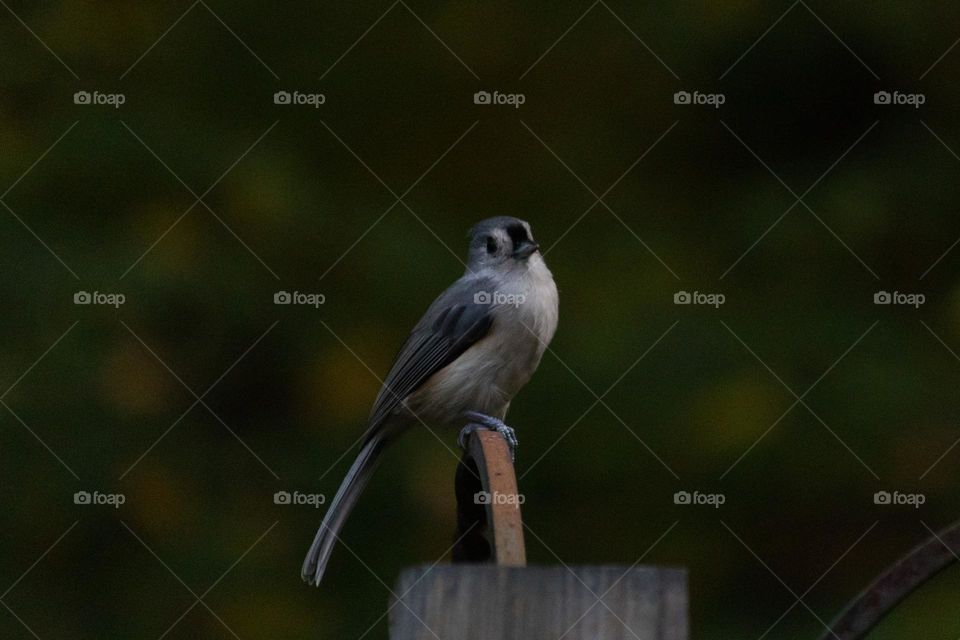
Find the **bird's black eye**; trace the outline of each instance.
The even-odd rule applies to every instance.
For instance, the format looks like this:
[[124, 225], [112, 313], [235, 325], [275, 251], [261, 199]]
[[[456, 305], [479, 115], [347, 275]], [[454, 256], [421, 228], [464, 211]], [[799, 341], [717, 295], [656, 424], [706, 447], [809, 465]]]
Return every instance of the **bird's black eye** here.
[[495, 239], [491, 236], [486, 239], [486, 249], [489, 254], [494, 254], [497, 250], [497, 243]]

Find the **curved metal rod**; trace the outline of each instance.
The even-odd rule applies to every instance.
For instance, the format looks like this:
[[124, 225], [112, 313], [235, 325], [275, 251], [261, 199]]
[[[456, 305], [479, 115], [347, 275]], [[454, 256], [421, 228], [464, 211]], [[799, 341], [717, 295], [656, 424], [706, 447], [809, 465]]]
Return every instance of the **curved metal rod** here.
[[934, 534], [878, 577], [873, 584], [856, 597], [836, 619], [820, 640], [861, 640], [893, 609], [916, 590], [950, 565], [960, 561], [960, 520], [938, 534]]

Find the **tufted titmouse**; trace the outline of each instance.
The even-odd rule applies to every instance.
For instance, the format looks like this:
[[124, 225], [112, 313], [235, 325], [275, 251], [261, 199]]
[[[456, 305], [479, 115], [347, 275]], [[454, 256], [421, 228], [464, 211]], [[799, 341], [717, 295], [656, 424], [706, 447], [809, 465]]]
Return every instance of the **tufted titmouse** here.
[[502, 433], [514, 449], [517, 443], [512, 430], [502, 423], [514, 395], [529, 381], [554, 333], [558, 322], [558, 294], [553, 278], [538, 250], [528, 223], [513, 217], [502, 216], [484, 220], [471, 229], [467, 271], [433, 302], [403, 345], [374, 403], [361, 450], [335, 495], [303, 563], [301, 577], [309, 584], [319, 585], [338, 535], [371, 474], [384, 447], [409, 427], [420, 423], [459, 428], [469, 421]]

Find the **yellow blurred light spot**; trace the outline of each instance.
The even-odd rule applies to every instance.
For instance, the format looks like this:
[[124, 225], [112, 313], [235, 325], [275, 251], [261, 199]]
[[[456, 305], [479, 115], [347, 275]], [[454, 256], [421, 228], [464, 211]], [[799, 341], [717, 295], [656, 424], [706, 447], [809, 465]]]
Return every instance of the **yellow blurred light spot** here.
[[184, 527], [195, 526], [201, 516], [198, 502], [200, 491], [191, 486], [178, 485], [172, 472], [167, 469], [141, 465], [128, 477], [132, 487], [130, 494], [134, 497], [128, 500], [127, 505], [134, 513], [134, 521], [145, 525], [153, 536], [166, 533], [182, 535]]
[[138, 344], [132, 345], [126, 340], [114, 344], [107, 354], [100, 371], [100, 385], [104, 401], [125, 415], [139, 415], [159, 412], [168, 406], [173, 382], [168, 373]]
[[[380, 385], [376, 377], [346, 349], [336, 343], [316, 361], [313, 370], [308, 373], [306, 395], [309, 414], [319, 421], [355, 424], [361, 424], [365, 422]], [[385, 365], [380, 365], [381, 370], [376, 372], [375, 364], [368, 363], [381, 378], [386, 375]], [[348, 342], [357, 353], [363, 352], [355, 342]]]
[[700, 443], [709, 449], [724, 452], [741, 450], [748, 446], [772, 424], [790, 404], [785, 392], [781, 393], [761, 381], [751, 372], [731, 379], [725, 379], [700, 391], [691, 404], [690, 414], [693, 427]]

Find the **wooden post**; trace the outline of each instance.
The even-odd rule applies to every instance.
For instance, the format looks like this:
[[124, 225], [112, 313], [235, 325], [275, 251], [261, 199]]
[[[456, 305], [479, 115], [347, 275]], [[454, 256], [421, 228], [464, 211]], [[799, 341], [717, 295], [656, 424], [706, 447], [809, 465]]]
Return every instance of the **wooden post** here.
[[500, 567], [492, 565], [442, 565], [407, 569], [401, 573], [390, 608], [390, 636], [393, 640], [590, 640], [688, 640], [686, 570], [672, 568], [601, 566]]
[[[555, 566], [527, 567], [518, 489], [509, 450], [500, 434], [482, 429], [473, 432], [456, 474], [458, 541], [453, 550], [454, 564], [409, 568], [402, 572], [390, 603], [390, 640], [661, 640], [688, 640], [686, 571], [682, 569], [638, 566]], [[488, 500], [475, 499], [480, 492], [492, 497]]]

